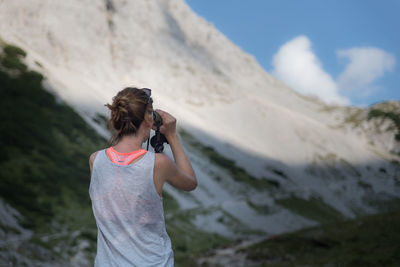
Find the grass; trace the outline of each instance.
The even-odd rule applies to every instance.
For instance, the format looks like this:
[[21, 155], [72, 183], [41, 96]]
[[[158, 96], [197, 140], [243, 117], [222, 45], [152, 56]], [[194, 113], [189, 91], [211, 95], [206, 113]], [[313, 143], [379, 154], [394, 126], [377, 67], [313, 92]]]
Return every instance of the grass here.
[[307, 200], [297, 197], [292, 194], [291, 196], [287, 198], [277, 199], [274, 201], [278, 204], [302, 216], [320, 223], [327, 223], [344, 219], [343, 215], [338, 211], [332, 207], [323, 202], [323, 200], [319, 197], [314, 196]]
[[20, 58], [22, 58], [26, 57], [26, 52], [22, 49], [18, 47], [11, 45], [5, 45], [1, 48], [3, 49], [3, 53], [2, 54], [6, 56], [0, 56], [0, 65], [10, 70], [17, 70], [23, 72], [27, 71], [27, 66], [20, 61]]
[[276, 174], [282, 177], [283, 178], [288, 179], [287, 175], [281, 170], [273, 168], [272, 171]]
[[96, 114], [93, 119], [93, 121], [100, 125], [104, 127], [106, 127], [107, 122], [108, 118], [105, 116], [99, 113], [96, 113]]
[[[343, 180], [347, 179], [350, 177], [361, 177], [361, 173], [354, 166], [344, 159], [339, 157], [333, 153], [327, 153], [326, 155], [316, 154], [314, 157], [313, 162], [306, 167], [306, 172], [314, 176], [319, 177], [324, 177], [324, 179], [328, 179], [330, 177], [334, 179], [338, 179]], [[322, 163], [323, 165], [319, 164]]]
[[360, 180], [357, 182], [359, 186], [365, 189], [372, 189], [372, 186], [368, 183], [361, 180]]
[[266, 215], [271, 213], [271, 208], [267, 205], [260, 205], [256, 204], [249, 200], [247, 200], [247, 204], [252, 208], [258, 212], [260, 214], [266, 214]]
[[386, 213], [362, 217], [352, 220], [345, 220], [316, 227], [309, 228], [290, 233], [279, 235], [242, 249], [239, 251], [247, 253], [247, 259], [259, 262], [259, 266], [398, 266], [400, 263], [400, 212]]
[[350, 115], [346, 117], [344, 122], [347, 123], [351, 123], [355, 126], [353, 127], [358, 127], [362, 122], [363, 119], [361, 115], [362, 115], [362, 109], [357, 108], [355, 109], [351, 108], [353, 109], [349, 109], [348, 112], [350, 112]]
[[397, 132], [395, 135], [395, 139], [396, 141], [400, 141], [400, 113], [398, 112], [388, 111], [388, 112], [378, 109], [371, 109], [368, 114], [367, 119], [368, 120], [372, 119], [373, 118], [379, 118], [379, 117], [383, 118], [387, 118], [393, 121], [397, 130]]
[[383, 193], [377, 193], [373, 194], [371, 193], [369, 194], [365, 194], [362, 199], [362, 201], [366, 204], [375, 208], [380, 211], [384, 212], [395, 211], [400, 211], [400, 197], [395, 197], [391, 195], [387, 195]]

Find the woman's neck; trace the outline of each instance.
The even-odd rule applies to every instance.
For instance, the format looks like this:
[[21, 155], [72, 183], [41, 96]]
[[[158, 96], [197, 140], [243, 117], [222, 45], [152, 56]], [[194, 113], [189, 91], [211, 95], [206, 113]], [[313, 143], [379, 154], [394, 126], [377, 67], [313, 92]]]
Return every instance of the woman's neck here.
[[115, 150], [122, 153], [126, 153], [138, 150], [142, 148], [142, 145], [143, 141], [141, 136], [127, 135], [125, 136], [123, 136], [121, 140], [114, 146], [113, 146]]

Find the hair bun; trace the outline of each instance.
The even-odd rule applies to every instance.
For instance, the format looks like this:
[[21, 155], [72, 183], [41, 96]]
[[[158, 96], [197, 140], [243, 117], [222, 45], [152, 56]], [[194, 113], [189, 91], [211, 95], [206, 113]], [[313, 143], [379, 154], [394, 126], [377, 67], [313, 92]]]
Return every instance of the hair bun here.
[[151, 101], [149, 103], [145, 93], [140, 89], [132, 87], [127, 87], [116, 94], [112, 99], [113, 100], [112, 104], [105, 104], [106, 107], [111, 111], [111, 115], [107, 123], [107, 128], [115, 132], [114, 133], [113, 136], [109, 143], [111, 145], [115, 145], [119, 140], [122, 136], [130, 134], [136, 134], [139, 127], [145, 118], [146, 110], [151, 107], [152, 99], [150, 98]]

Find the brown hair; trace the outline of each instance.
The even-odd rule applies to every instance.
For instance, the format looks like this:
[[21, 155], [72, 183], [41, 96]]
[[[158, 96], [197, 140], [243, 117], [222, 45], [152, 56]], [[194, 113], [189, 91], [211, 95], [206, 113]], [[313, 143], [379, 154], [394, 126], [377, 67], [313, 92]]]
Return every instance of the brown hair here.
[[127, 87], [119, 92], [111, 99], [113, 100], [112, 104], [105, 104], [111, 111], [111, 115], [107, 123], [107, 128], [113, 132], [108, 145], [111, 146], [116, 145], [124, 135], [136, 134], [142, 122], [146, 119], [145, 115], [148, 110], [152, 108], [152, 100], [151, 96], [150, 99], [144, 91], [135, 87]]

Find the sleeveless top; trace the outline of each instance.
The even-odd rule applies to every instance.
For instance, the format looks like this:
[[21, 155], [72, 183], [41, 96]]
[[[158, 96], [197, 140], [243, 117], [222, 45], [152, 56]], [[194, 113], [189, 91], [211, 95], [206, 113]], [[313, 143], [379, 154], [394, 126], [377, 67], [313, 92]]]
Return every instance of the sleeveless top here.
[[169, 267], [174, 266], [174, 256], [170, 238], [166, 232], [163, 205], [163, 200], [156, 190], [153, 179], [155, 158], [155, 152], [147, 151], [141, 159], [129, 165], [120, 165], [113, 162], [106, 155], [106, 148], [98, 152], [94, 160], [89, 190], [93, 212], [98, 229], [97, 240], [97, 251], [94, 267], [114, 266], [118, 267], [133, 266], [156, 266]]

